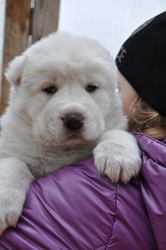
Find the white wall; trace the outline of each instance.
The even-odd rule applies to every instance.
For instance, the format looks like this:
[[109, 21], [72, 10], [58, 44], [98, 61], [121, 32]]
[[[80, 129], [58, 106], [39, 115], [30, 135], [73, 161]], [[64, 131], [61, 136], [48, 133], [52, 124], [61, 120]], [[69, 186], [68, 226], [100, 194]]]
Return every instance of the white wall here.
[[108, 48], [113, 56], [116, 56], [117, 52], [119, 51], [120, 47], [127, 37], [140, 25], [145, 21], [158, 14], [166, 10], [166, 0], [61, 0], [60, 17], [59, 25], [59, 29], [69, 31], [73, 33], [90, 36], [98, 40], [107, 48]]
[[[110, 50], [111, 54], [115, 57], [121, 45], [124, 41], [134, 30], [145, 21], [150, 18], [157, 14], [166, 10], [166, 0], [61, 0], [60, 11], [59, 29], [69, 31], [76, 34], [84, 35], [92, 37], [100, 41], [104, 46]], [[3, 32], [4, 22], [4, 18], [5, 0], [0, 0], [0, 75], [1, 77], [2, 51], [2, 43], [4, 34]]]

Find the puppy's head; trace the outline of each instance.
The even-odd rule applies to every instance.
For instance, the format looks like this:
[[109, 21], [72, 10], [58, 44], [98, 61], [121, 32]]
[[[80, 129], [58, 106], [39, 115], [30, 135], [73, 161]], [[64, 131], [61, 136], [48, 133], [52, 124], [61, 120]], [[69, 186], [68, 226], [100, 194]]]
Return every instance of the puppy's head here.
[[124, 118], [122, 114], [120, 102], [115, 90], [117, 85], [116, 72], [116, 68], [113, 60], [110, 56], [108, 51], [97, 42], [89, 38], [74, 36], [67, 33], [57, 32], [41, 40], [25, 51], [21, 56], [17, 57], [10, 63], [5, 75], [12, 86], [9, 105], [13, 113], [28, 124], [34, 136], [44, 144], [55, 145], [64, 145], [69, 144], [87, 143], [98, 139], [104, 131], [113, 128], [120, 128], [124, 126]]

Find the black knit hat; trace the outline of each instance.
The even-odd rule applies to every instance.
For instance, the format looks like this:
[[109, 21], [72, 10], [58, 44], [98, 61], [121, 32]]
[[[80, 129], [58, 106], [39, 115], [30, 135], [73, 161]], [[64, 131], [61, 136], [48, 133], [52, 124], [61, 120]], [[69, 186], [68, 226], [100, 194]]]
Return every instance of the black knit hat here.
[[166, 11], [160, 14], [149, 20], [137, 29], [126, 41], [122, 46], [116, 58], [116, 63], [119, 70], [122, 74], [132, 86], [141, 98], [148, 104], [161, 114], [166, 116]]

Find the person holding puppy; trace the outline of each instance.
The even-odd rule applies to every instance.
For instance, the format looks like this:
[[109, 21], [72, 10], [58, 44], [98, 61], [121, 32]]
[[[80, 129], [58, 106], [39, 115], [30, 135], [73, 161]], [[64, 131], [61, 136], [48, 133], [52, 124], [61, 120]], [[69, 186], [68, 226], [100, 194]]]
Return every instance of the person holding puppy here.
[[119, 85], [117, 89], [121, 99], [124, 112], [129, 118], [129, 131], [133, 132], [142, 151], [142, 166], [139, 177], [134, 178], [126, 185], [122, 183], [112, 183], [106, 176], [99, 176], [95, 167], [92, 156], [86, 159], [70, 165], [61, 169], [45, 178], [33, 182], [29, 191], [22, 215], [18, 223], [16, 228], [9, 228], [0, 239], [0, 249], [20, 249], [29, 250], [46, 249], [50, 250], [57, 249], [85, 250], [90, 249], [107, 249], [162, 250], [166, 249], [166, 209], [165, 200], [166, 178], [166, 11], [149, 20], [135, 31], [122, 46], [116, 58]]

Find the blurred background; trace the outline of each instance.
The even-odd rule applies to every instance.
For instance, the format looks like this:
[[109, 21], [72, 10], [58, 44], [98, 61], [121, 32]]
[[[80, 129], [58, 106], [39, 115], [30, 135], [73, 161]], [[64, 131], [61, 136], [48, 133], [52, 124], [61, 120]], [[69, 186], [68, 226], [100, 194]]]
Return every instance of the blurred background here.
[[18, 55], [34, 42], [46, 35], [57, 30], [69, 31], [75, 34], [89, 36], [96, 39], [109, 50], [111, 54], [115, 57], [122, 44], [135, 29], [145, 21], [158, 14], [166, 10], [166, 0], [26, 0], [22, 1], [18, 0], [0, 0], [0, 110], [0, 114], [2, 114], [6, 108], [9, 88], [3, 73], [8, 63], [14, 56]]

